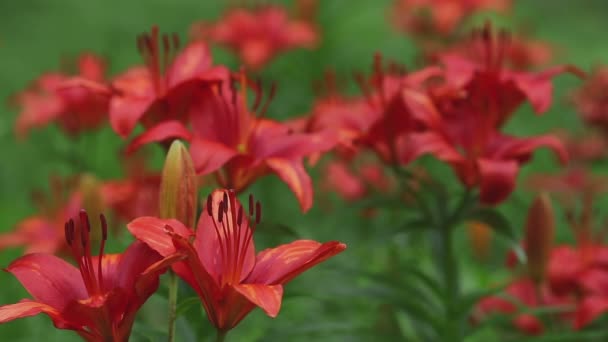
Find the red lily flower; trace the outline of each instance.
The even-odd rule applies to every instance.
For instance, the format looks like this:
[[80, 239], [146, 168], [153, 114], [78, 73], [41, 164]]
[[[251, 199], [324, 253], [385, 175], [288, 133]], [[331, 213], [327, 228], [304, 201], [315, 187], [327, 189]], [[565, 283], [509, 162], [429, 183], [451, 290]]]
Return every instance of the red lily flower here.
[[[141, 34], [137, 40], [137, 45], [146, 65], [135, 67], [116, 77], [110, 86], [101, 84], [85, 83], [77, 84], [94, 93], [111, 94], [110, 109], [110, 123], [115, 132], [124, 138], [130, 134], [139, 121], [147, 128], [173, 120], [185, 122], [190, 108], [191, 101], [195, 91], [202, 85], [206, 85], [227, 79], [229, 74], [227, 69], [221, 66], [212, 66], [211, 54], [207, 45], [203, 42], [190, 43], [181, 53], [176, 53], [180, 43], [177, 35], [164, 35], [160, 37], [158, 27], [153, 26], [150, 34]], [[180, 133], [187, 135], [187, 130]]]
[[344, 158], [352, 157], [357, 151], [356, 142], [363, 138], [373, 123], [378, 120], [381, 113], [369, 104], [367, 99], [359, 97], [347, 97], [339, 92], [336, 80], [336, 75], [332, 72], [326, 72], [325, 77], [322, 82], [318, 84], [316, 88], [319, 97], [315, 102], [309, 117], [301, 125], [301, 131], [317, 132], [328, 131], [335, 132], [338, 138], [337, 152]]
[[249, 196], [249, 211], [245, 213], [237, 198], [234, 191], [216, 190], [206, 201], [206, 212], [202, 213], [196, 231], [175, 220], [164, 220], [153, 217], [141, 217], [128, 224], [129, 231], [162, 255], [169, 255], [178, 251], [186, 253], [188, 257], [185, 261], [174, 264], [172, 269], [195, 290], [201, 299], [211, 323], [222, 333], [234, 328], [252, 309], [259, 305], [269, 317], [275, 317], [279, 312], [283, 291], [283, 285], [299, 274], [319, 263], [343, 251], [346, 246], [336, 241], [324, 243], [308, 240], [300, 240], [274, 248], [264, 250], [256, 256], [253, 241], [255, 226], [260, 222], [261, 210], [259, 202], [253, 203], [253, 198]]
[[[24, 137], [31, 128], [44, 126], [53, 121], [57, 121], [62, 129], [70, 135], [76, 135], [82, 131], [96, 128], [106, 119], [108, 108], [108, 97], [78, 89], [65, 90], [64, 86], [73, 76], [63, 72], [50, 72], [42, 75], [25, 90], [15, 95], [11, 102], [22, 110], [16, 121], [15, 129], [18, 137]], [[82, 53], [77, 60], [77, 76], [89, 82], [102, 82], [104, 78], [105, 66], [103, 59], [92, 53]]]
[[603, 66], [599, 66], [592, 71], [590, 76], [578, 90], [573, 95], [572, 100], [577, 109], [580, 116], [590, 127], [596, 127], [602, 130], [605, 135], [608, 134], [608, 98], [604, 90], [608, 87], [608, 67]]
[[298, 1], [299, 8], [297, 13], [292, 19], [283, 7], [276, 5], [264, 5], [249, 9], [241, 8], [233, 8], [226, 12], [221, 19], [215, 23], [199, 22], [194, 24], [191, 29], [191, 34], [194, 39], [209, 40], [226, 46], [237, 53], [244, 64], [253, 69], [259, 69], [279, 53], [296, 48], [314, 48], [317, 44], [319, 39], [317, 30], [312, 21], [316, 1]]
[[15, 304], [0, 306], [0, 323], [44, 313], [50, 317], [57, 328], [73, 330], [88, 341], [127, 341], [137, 312], [143, 304], [156, 290], [159, 284], [158, 278], [171, 264], [183, 256], [176, 254], [163, 258], [156, 252], [141, 242], [135, 242], [122, 254], [103, 254], [107, 231], [106, 219], [101, 215], [102, 238], [99, 255], [95, 257], [91, 255], [90, 231], [91, 226], [86, 212], [80, 211], [80, 226], [71, 220], [65, 224], [66, 239], [78, 267], [73, 266], [58, 257], [48, 254], [29, 254], [18, 259], [9, 265], [7, 270], [19, 280], [34, 299], [25, 299]]
[[387, 175], [383, 169], [381, 164], [373, 163], [365, 163], [351, 167], [346, 161], [336, 160], [327, 164], [325, 170], [325, 187], [329, 190], [337, 192], [343, 198], [350, 201], [360, 199], [364, 197], [372, 191], [388, 192], [394, 187], [394, 180]]
[[454, 87], [460, 92], [466, 92], [466, 98], [486, 99], [479, 106], [484, 105], [490, 123], [499, 128], [507, 121], [510, 116], [525, 100], [529, 101], [536, 113], [541, 114], [547, 111], [552, 101], [552, 77], [567, 71], [583, 78], [585, 73], [572, 65], [562, 65], [553, 67], [540, 72], [525, 72], [515, 71], [507, 68], [508, 52], [513, 44], [508, 31], [500, 31], [497, 35], [489, 22], [480, 30], [474, 30], [470, 48], [447, 53], [439, 57], [440, 62], [444, 65], [447, 87]]
[[480, 187], [480, 200], [487, 204], [496, 204], [504, 200], [513, 190], [520, 165], [528, 161], [535, 149], [542, 146], [550, 147], [558, 156], [562, 163], [567, 162], [567, 153], [562, 143], [555, 137], [549, 135], [527, 138], [518, 138], [502, 134], [499, 130], [514, 111], [527, 98], [538, 113], [544, 112], [550, 104], [551, 94], [551, 76], [572, 67], [558, 67], [539, 74], [513, 72], [502, 68], [501, 48], [507, 42], [504, 34], [496, 41], [488, 24], [477, 36], [484, 48], [485, 63], [481, 64], [468, 60], [456, 55], [448, 55], [443, 58], [446, 69], [446, 88], [438, 87], [432, 90], [437, 107], [441, 113], [442, 120], [430, 122], [429, 131], [410, 134], [407, 149], [403, 156], [406, 162], [426, 153], [434, 154], [437, 158], [450, 164], [466, 187]]
[[[168, 123], [181, 128], [172, 130], [163, 130], [151, 129], [132, 142], [132, 149], [150, 142], [161, 141], [170, 137], [183, 139], [191, 142], [190, 150], [197, 173], [201, 175], [215, 173], [218, 183], [223, 187], [233, 188], [238, 192], [242, 191], [257, 178], [272, 172], [278, 175], [291, 189], [299, 200], [302, 211], [307, 211], [312, 206], [313, 192], [311, 180], [303, 165], [303, 157], [326, 151], [334, 147], [337, 141], [332, 132], [322, 132], [318, 134], [293, 133], [289, 127], [279, 122], [261, 117], [257, 117], [247, 108], [246, 93], [247, 82], [241, 73], [241, 88], [240, 93], [223, 85], [216, 88], [208, 88], [200, 91], [198, 106], [194, 107], [198, 114], [191, 117], [193, 135], [186, 137], [179, 134], [186, 128], [176, 121]], [[260, 110], [261, 116], [265, 113], [274, 94], [274, 86], [267, 100]], [[261, 91], [259, 86], [253, 110], [257, 111], [261, 104]]]
[[436, 125], [440, 118], [439, 114], [434, 107], [431, 99], [426, 93], [425, 84], [429, 79], [441, 75], [441, 71], [436, 67], [428, 67], [412, 73], [406, 74], [398, 65], [390, 64], [387, 73], [383, 68], [381, 55], [377, 54], [374, 60], [374, 71], [367, 82], [359, 78], [360, 86], [376, 119], [372, 122], [363, 136], [359, 138], [360, 143], [373, 149], [386, 163], [391, 164], [399, 161], [399, 157], [404, 147], [405, 137], [411, 133], [423, 130], [427, 127]]
[[424, 37], [438, 37], [447, 36], [453, 33], [458, 26], [468, 17], [478, 11], [491, 9], [492, 10], [504, 11], [510, 8], [511, 4], [511, 0], [461, 0], [457, 1], [449, 0], [396, 0], [392, 12], [392, 18], [396, 27], [410, 33]]

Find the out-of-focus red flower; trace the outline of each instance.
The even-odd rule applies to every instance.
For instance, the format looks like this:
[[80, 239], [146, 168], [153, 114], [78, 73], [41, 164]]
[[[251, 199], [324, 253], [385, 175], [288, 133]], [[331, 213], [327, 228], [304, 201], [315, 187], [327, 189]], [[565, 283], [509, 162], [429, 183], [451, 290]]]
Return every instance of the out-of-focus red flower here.
[[34, 253], [47, 253], [51, 254], [67, 252], [64, 235], [64, 224], [69, 218], [74, 217], [83, 206], [83, 199], [81, 193], [77, 191], [72, 191], [73, 187], [68, 184], [70, 181], [63, 181], [57, 178], [51, 178], [51, 192], [49, 198], [44, 198], [42, 194], [35, 192], [35, 199], [38, 209], [38, 214], [25, 219], [18, 223], [13, 231], [0, 235], [0, 250], [12, 247], [25, 246], [25, 254]]
[[[492, 313], [516, 314], [519, 310], [519, 306], [530, 308], [542, 307], [561, 306], [572, 304], [570, 300], [566, 297], [559, 297], [552, 294], [550, 290], [544, 287], [537, 289], [536, 284], [531, 280], [524, 278], [513, 281], [504, 291], [509, 298], [495, 296], [487, 297], [479, 302], [474, 313], [474, 319], [479, 320]], [[544, 331], [544, 326], [541, 320], [537, 317], [531, 314], [519, 314], [513, 320], [513, 324], [521, 331], [529, 335], [541, 335]], [[570, 312], [566, 310], [561, 316], [566, 317]]]
[[440, 69], [435, 67], [429, 67], [410, 73], [406, 73], [397, 65], [389, 65], [388, 70], [384, 70], [382, 63], [382, 58], [378, 53], [374, 61], [374, 71], [367, 81], [359, 79], [359, 83], [371, 109], [375, 120], [369, 123], [369, 129], [358, 139], [360, 143], [373, 149], [386, 163], [391, 164], [399, 162], [399, 156], [402, 152], [405, 139], [410, 133], [417, 132], [436, 125], [440, 120], [440, 116], [426, 92], [426, 82], [432, 78], [442, 75]]
[[364, 136], [371, 126], [380, 116], [381, 112], [373, 108], [368, 100], [359, 96], [348, 96], [341, 94], [338, 88], [336, 77], [333, 72], [326, 72], [323, 82], [317, 85], [318, 98], [313, 105], [310, 115], [301, 124], [302, 131], [318, 132], [323, 131], [330, 131], [337, 135], [338, 139], [337, 151], [342, 157], [347, 158], [354, 156], [358, 150], [356, 144]]
[[513, 190], [520, 165], [528, 161], [533, 151], [539, 147], [544, 146], [551, 148], [564, 164], [567, 159], [567, 153], [562, 143], [556, 137], [548, 135], [526, 138], [513, 137], [502, 133], [500, 129], [512, 114], [525, 100], [529, 101], [539, 114], [547, 110], [551, 102], [551, 78], [555, 75], [572, 68], [566, 66], [553, 68], [539, 73], [512, 72], [504, 67], [500, 51], [505, 43], [504, 34], [496, 38], [489, 24], [475, 36], [479, 44], [480, 61], [463, 56], [450, 54], [441, 57], [445, 68], [445, 84], [432, 89], [434, 100], [442, 118], [439, 122], [432, 121], [428, 131], [410, 134], [406, 152], [403, 156], [406, 162], [424, 154], [432, 154], [451, 165], [463, 183], [468, 187], [480, 187], [480, 201], [489, 204], [496, 204], [506, 199]]
[[[502, 54], [494, 58], [502, 58], [501, 63], [515, 70], [527, 70], [531, 68], [545, 66], [550, 62], [553, 56], [553, 48], [547, 43], [542, 41], [529, 39], [525, 36], [518, 35], [514, 36], [502, 31], [500, 40], [494, 44], [500, 44], [495, 51]], [[422, 46], [426, 51], [425, 56], [430, 62], [435, 63], [445, 55], [458, 55], [469, 58], [473, 60], [481, 61], [485, 52], [479, 53], [480, 43], [478, 38], [474, 37], [474, 39], [459, 40], [452, 45], [438, 48], [432, 45], [428, 47]], [[474, 35], [479, 34], [474, 31]]]
[[569, 155], [571, 163], [582, 164], [589, 162], [605, 160], [604, 159], [608, 156], [607, 149], [608, 142], [603, 135], [588, 130], [583, 134], [574, 134], [564, 130], [559, 130], [555, 133], [565, 145]]
[[581, 199], [588, 201], [608, 191], [608, 178], [600, 175], [595, 175], [583, 168], [579, 167], [573, 167], [565, 170], [557, 174], [536, 174], [529, 177], [527, 181], [527, 187], [532, 190], [537, 191], [544, 191], [552, 193], [555, 197], [564, 207], [568, 211], [574, 210]]
[[259, 69], [267, 63], [278, 54], [296, 48], [313, 48], [318, 44], [319, 34], [313, 20], [316, 5], [316, 1], [306, 0], [300, 0], [295, 15], [291, 17], [284, 7], [276, 5], [262, 5], [250, 8], [243, 8], [237, 7], [229, 9], [218, 22], [212, 23], [202, 21], [194, 24], [191, 29], [191, 36], [195, 39], [209, 40], [225, 46], [234, 51], [245, 65], [253, 69]]
[[218, 330], [224, 332], [233, 328], [253, 309], [257, 306], [263, 309], [268, 316], [274, 317], [278, 314], [281, 304], [284, 284], [311, 267], [343, 251], [347, 246], [337, 241], [324, 243], [308, 240], [300, 240], [274, 248], [264, 250], [256, 256], [253, 241], [253, 234], [261, 216], [261, 205], [250, 196], [248, 212], [244, 210], [233, 191], [217, 190], [208, 198], [205, 206], [206, 211], [202, 213], [196, 231], [175, 220], [164, 220], [153, 217], [141, 217], [128, 224], [128, 229], [138, 238], [163, 255], [170, 255], [178, 251], [188, 254], [187, 260], [173, 265], [173, 270], [195, 290], [201, 299], [210, 321]]
[[385, 192], [389, 191], [394, 182], [385, 172], [382, 165], [377, 163], [365, 163], [351, 166], [348, 162], [340, 160], [335, 160], [328, 163], [325, 167], [325, 172], [324, 187], [328, 190], [335, 191], [343, 198], [350, 201], [360, 199], [364, 197], [373, 191]]
[[21, 110], [15, 124], [16, 133], [18, 137], [25, 137], [31, 128], [44, 126], [52, 122], [56, 121], [64, 131], [70, 135], [76, 135], [82, 131], [97, 128], [107, 117], [109, 99], [106, 95], [87, 91], [77, 88], [66, 89], [64, 86], [69, 82], [72, 77], [77, 77], [90, 82], [104, 82], [105, 63], [102, 58], [92, 53], [83, 53], [77, 58], [76, 69], [72, 75], [62, 71], [45, 73], [37, 79], [26, 89], [15, 95], [10, 102]]
[[[165, 123], [174, 121], [187, 122], [191, 104], [199, 88], [228, 79], [230, 73], [224, 66], [212, 66], [212, 57], [207, 45], [203, 41], [191, 43], [178, 53], [179, 41], [177, 34], [160, 36], [158, 26], [154, 26], [149, 34], [141, 34], [136, 41], [146, 66], [137, 66], [116, 77], [109, 86], [89, 83], [73, 84], [76, 89], [78, 85], [94, 93], [102, 93], [111, 94], [110, 107], [110, 123], [115, 132], [126, 138], [138, 123], [142, 123], [147, 129], [168, 130], [174, 131], [176, 127]], [[181, 135], [188, 135], [188, 131], [182, 130]]]
[[107, 227], [103, 214], [101, 217], [102, 237], [99, 255], [93, 257], [90, 236], [91, 226], [86, 212], [80, 211], [80, 225], [71, 220], [65, 224], [65, 237], [78, 268], [55, 256], [48, 254], [29, 254], [12, 262], [7, 269], [19, 280], [34, 299], [23, 299], [19, 303], [0, 306], [0, 323], [44, 313], [50, 317], [57, 328], [73, 330], [87, 341], [127, 341], [137, 312], [142, 305], [158, 288], [160, 274], [174, 262], [184, 258], [178, 254], [168, 255], [165, 259], [142, 242], [135, 242], [122, 254], [104, 254], [104, 247], [107, 236]]
[[101, 195], [107, 208], [110, 208], [113, 215], [120, 222], [128, 222], [138, 217], [145, 216], [157, 216], [159, 213], [159, 201], [160, 175], [155, 172], [151, 172], [145, 164], [145, 158], [140, 154], [131, 155], [124, 161], [125, 175], [124, 179], [116, 180], [104, 181], [101, 186]]
[[[336, 145], [335, 135], [331, 132], [309, 134], [293, 132], [287, 125], [263, 117], [274, 94], [274, 86], [266, 102], [263, 106], [261, 90], [258, 86], [257, 97], [251, 111], [247, 104], [247, 81], [241, 72], [241, 90], [222, 86], [202, 90], [198, 98], [197, 115], [193, 115], [191, 119], [193, 133], [189, 136], [180, 135], [181, 131], [187, 129], [177, 122], [170, 122], [182, 128], [172, 131], [168, 131], [151, 129], [133, 141], [133, 147], [166, 139], [172, 135], [166, 133], [175, 132], [173, 137], [191, 141], [190, 151], [198, 174], [202, 175], [215, 173], [217, 181], [222, 187], [233, 188], [238, 192], [242, 191], [256, 179], [271, 172], [277, 174], [291, 189], [299, 201], [302, 210], [307, 211], [312, 206], [313, 194], [311, 180], [303, 165], [303, 157], [327, 151]], [[258, 111], [262, 114], [257, 117], [253, 111]]]
[[590, 74], [590, 75], [580, 88], [574, 93], [572, 99], [581, 117], [589, 126], [601, 129], [604, 134], [608, 134], [608, 96], [605, 91], [608, 87], [608, 67], [602, 66], [597, 66]]
[[441, 38], [449, 36], [455, 32], [459, 25], [477, 11], [486, 10], [507, 11], [511, 5], [511, 0], [460, 0], [456, 1], [452, 0], [395, 0], [391, 13], [391, 17], [394, 25], [398, 28], [421, 38]]

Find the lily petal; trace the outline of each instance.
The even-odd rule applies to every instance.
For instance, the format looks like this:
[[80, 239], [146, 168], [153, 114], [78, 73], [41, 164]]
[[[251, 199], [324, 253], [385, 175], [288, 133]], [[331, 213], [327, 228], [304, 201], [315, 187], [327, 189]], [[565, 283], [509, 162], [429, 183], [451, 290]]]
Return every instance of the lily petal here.
[[252, 272], [246, 280], [246, 283], [267, 284], [284, 284], [303, 272], [323, 261], [345, 250], [346, 246], [345, 244], [335, 241], [328, 242], [323, 244], [312, 240], [299, 240], [291, 243], [282, 245], [275, 248], [267, 249], [259, 253], [256, 259], [256, 264]]
[[283, 158], [270, 158], [266, 160], [266, 164], [286, 183], [296, 196], [300, 204], [302, 212], [306, 212], [312, 207], [313, 197], [313, 193], [312, 182], [303, 165], [302, 160], [291, 160]]
[[76, 268], [65, 261], [53, 255], [45, 254], [28, 254], [12, 262], [7, 269], [11, 273], [17, 278], [28, 292], [33, 296], [36, 301], [50, 306], [60, 311], [64, 309], [70, 302], [88, 297], [80, 272]]
[[198, 41], [189, 44], [175, 59], [167, 71], [167, 75], [168, 83], [170, 88], [174, 87], [178, 84], [196, 77], [210, 68], [212, 64], [212, 57], [209, 49], [207, 45], [204, 41]]
[[512, 160], [508, 161], [484, 159], [478, 159], [477, 164], [479, 169], [480, 181], [480, 202], [488, 204], [496, 204], [501, 202], [507, 198], [515, 188], [516, 179], [519, 168], [518, 163]]
[[194, 234], [190, 229], [186, 227], [180, 222], [174, 219], [161, 219], [154, 217], [140, 217], [127, 224], [128, 230], [139, 240], [146, 244], [161, 255], [165, 257], [176, 252], [171, 238], [165, 227], [170, 226], [175, 234], [188, 238]]
[[65, 322], [62, 324], [61, 314], [58, 310], [48, 305], [25, 299], [19, 302], [19, 303], [0, 306], [0, 324], [11, 321], [15, 319], [34, 316], [40, 313], [44, 313], [50, 316], [54, 321], [56, 326], [64, 326]]
[[192, 136], [191, 132], [180, 122], [176, 120], [171, 120], [162, 122], [148, 129], [143, 133], [132, 140], [129, 144], [126, 150], [127, 155], [134, 152], [142, 146], [154, 142], [161, 142], [170, 139], [182, 139], [187, 141], [191, 140]]
[[283, 286], [281, 285], [248, 284], [233, 285], [234, 289], [252, 303], [261, 308], [262, 308], [267, 315], [273, 318], [278, 315], [281, 305], [283, 293]]
[[194, 166], [198, 174], [203, 175], [211, 173], [220, 168], [232, 158], [238, 154], [237, 151], [221, 143], [213, 141], [201, 139], [194, 139], [190, 147], [190, 151], [193, 161]]

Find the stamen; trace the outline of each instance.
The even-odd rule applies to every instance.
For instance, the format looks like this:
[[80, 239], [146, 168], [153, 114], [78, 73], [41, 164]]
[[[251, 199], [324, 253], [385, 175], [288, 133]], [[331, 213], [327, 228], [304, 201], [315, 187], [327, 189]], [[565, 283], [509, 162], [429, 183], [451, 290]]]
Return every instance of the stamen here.
[[212, 197], [210, 193], [208, 196], [206, 206], [207, 204], [207, 211], [208, 215], [212, 217], [213, 216], [212, 209]]
[[260, 116], [264, 116], [266, 113], [272, 100], [273, 100], [276, 94], [276, 84], [277, 83], [273, 82], [270, 89], [269, 95], [261, 111], [260, 112]]
[[243, 209], [241, 205], [239, 208], [237, 219], [237, 225], [240, 226], [241, 226], [243, 217]]

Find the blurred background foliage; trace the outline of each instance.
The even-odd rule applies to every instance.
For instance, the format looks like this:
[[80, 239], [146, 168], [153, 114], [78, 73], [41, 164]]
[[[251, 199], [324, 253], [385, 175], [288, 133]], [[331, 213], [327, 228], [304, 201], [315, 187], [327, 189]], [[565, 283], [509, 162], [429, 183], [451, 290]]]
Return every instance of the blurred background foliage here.
[[[411, 264], [422, 265], [432, 262], [421, 257], [425, 252], [424, 238], [415, 232], [405, 234], [399, 211], [387, 211], [371, 219], [362, 219], [359, 207], [343, 203], [336, 196], [317, 193], [313, 209], [305, 215], [300, 213], [296, 200], [286, 186], [273, 177], [266, 177], [250, 189], [263, 203], [266, 224], [259, 230], [258, 249], [294, 238], [289, 234], [322, 241], [337, 239], [349, 244], [348, 250], [327, 264], [309, 272], [288, 286], [281, 314], [273, 321], [257, 310], [228, 337], [235, 341], [318, 340], [354, 341], [397, 336], [408, 339], [408, 322], [400, 312], [395, 313], [384, 303], [392, 300], [385, 288], [373, 284], [377, 274], [392, 274], [397, 278], [407, 278]], [[190, 24], [196, 20], [217, 18], [229, 2], [217, 0], [59, 1], [38, 0], [16, 1], [0, 0], [0, 98], [7, 99], [43, 72], [56, 69], [62, 58], [72, 57], [84, 50], [96, 52], [108, 58], [112, 75], [141, 62], [135, 46], [135, 36], [157, 23], [164, 32], [178, 32], [185, 42]], [[277, 81], [278, 93], [269, 110], [269, 117], [284, 119], [308, 113], [314, 100], [313, 81], [321, 78], [325, 69], [333, 69], [346, 80], [355, 71], [368, 72], [375, 51], [412, 69], [416, 67], [416, 52], [412, 41], [392, 28], [386, 17], [392, 2], [388, 0], [320, 0], [318, 19], [322, 33], [322, 43], [316, 51], [296, 50], [279, 56], [261, 74], [263, 81]], [[3, 159], [0, 171], [0, 231], [9, 231], [20, 219], [36, 213], [30, 199], [31, 190], [48, 188], [49, 175], [68, 175], [83, 171], [92, 172], [103, 180], [122, 176], [117, 154], [124, 143], [107, 127], [98, 132], [80, 137], [75, 145], [54, 126], [33, 131], [26, 140], [17, 141], [12, 130], [17, 112], [6, 108], [0, 118], [0, 154]], [[549, 1], [515, 1], [514, 11], [507, 17], [485, 12], [476, 16], [472, 23], [480, 23], [491, 17], [500, 26], [519, 29], [556, 46], [555, 62], [573, 63], [585, 70], [608, 59], [608, 45], [604, 42], [608, 28], [608, 2], [601, 0], [553, 0]], [[579, 81], [568, 75], [557, 78], [554, 105], [544, 117], [533, 117], [527, 104], [509, 123], [507, 130], [518, 135], [528, 135], [562, 127], [582, 130], [574, 111], [563, 99]], [[458, 238], [465, 288], [484, 288], [505, 278], [507, 274], [503, 266], [505, 246], [494, 247], [488, 260], [476, 260], [461, 229]], [[75, 333], [53, 329], [48, 317], [35, 317], [0, 326], [0, 341], [63, 341], [76, 340]], [[165, 299], [161, 295], [153, 297], [141, 313], [134, 340], [162, 339]], [[179, 341], [195, 340], [195, 334], [214, 336], [202, 315], [200, 303], [187, 306], [178, 323]], [[501, 208], [515, 227], [522, 227], [531, 194], [520, 189]], [[11, 275], [0, 272], [0, 304], [11, 303], [28, 295]], [[520, 181], [531, 173], [556, 170], [557, 166], [550, 153], [541, 150], [520, 175]], [[236, 70], [239, 62], [226, 51], [214, 47], [214, 59]], [[0, 265], [4, 267], [19, 254], [18, 250], [0, 251]], [[162, 160], [161, 149], [153, 145], [153, 168], [159, 170]], [[476, 337], [480, 341], [498, 340], [491, 328]], [[426, 160], [435, 172], [451, 175], [445, 166]], [[562, 222], [557, 236], [561, 240], [572, 239]], [[192, 293], [184, 287], [180, 298], [185, 301]], [[313, 178], [318, 179], [320, 170], [312, 169]], [[597, 165], [598, 171], [604, 172], [607, 165]], [[68, 161], [74, 158], [81, 160], [76, 164]], [[124, 233], [120, 241], [129, 241]]]

